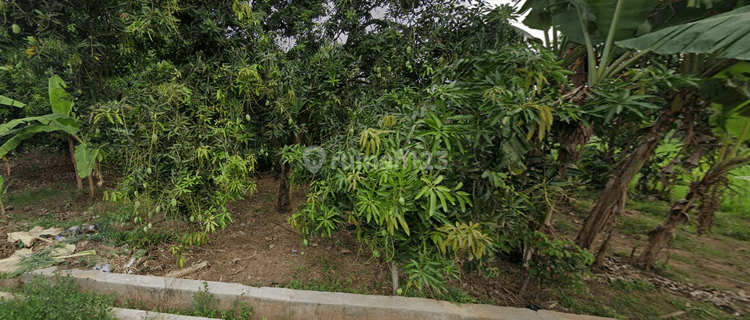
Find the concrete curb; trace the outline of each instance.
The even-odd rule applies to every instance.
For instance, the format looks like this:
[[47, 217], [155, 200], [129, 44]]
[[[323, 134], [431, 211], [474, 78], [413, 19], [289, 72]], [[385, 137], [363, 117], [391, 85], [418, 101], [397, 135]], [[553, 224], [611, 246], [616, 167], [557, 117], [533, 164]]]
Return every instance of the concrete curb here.
[[197, 317], [153, 312], [138, 310], [131, 309], [113, 308], [112, 313], [113, 311], [114, 316], [121, 320], [219, 320], [213, 318]]
[[[193, 295], [204, 290], [204, 284], [208, 284], [208, 292], [219, 300], [219, 309], [230, 309], [235, 301], [246, 301], [253, 309], [258, 319], [323, 319], [327, 320], [348, 319], [435, 319], [453, 320], [457, 319], [486, 320], [591, 320], [608, 318], [560, 313], [546, 310], [536, 311], [525, 309], [475, 304], [456, 305], [450, 302], [419, 298], [365, 295], [329, 292], [320, 292], [279, 288], [257, 287], [246, 286], [241, 284], [110, 273], [72, 269], [59, 272], [71, 276], [81, 288], [105, 294], [114, 294], [119, 301], [143, 301], [147, 309], [160, 308], [189, 308], [193, 301]], [[55, 267], [33, 271], [32, 275], [52, 276], [56, 270]]]

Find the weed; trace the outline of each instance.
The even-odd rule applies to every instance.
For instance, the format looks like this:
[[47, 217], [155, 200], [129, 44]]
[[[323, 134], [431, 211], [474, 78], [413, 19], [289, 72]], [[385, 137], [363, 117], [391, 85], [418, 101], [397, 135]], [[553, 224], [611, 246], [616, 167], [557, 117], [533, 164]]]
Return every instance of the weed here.
[[112, 297], [89, 292], [79, 292], [76, 284], [68, 277], [62, 277], [58, 275], [51, 279], [39, 277], [21, 288], [16, 299], [0, 300], [0, 314], [3, 319], [33, 320], [38, 319], [115, 319], [110, 312], [114, 302]]
[[90, 236], [91, 240], [103, 242], [109, 245], [117, 247], [126, 244], [136, 249], [141, 249], [156, 245], [160, 243], [169, 242], [175, 240], [175, 235], [166, 231], [157, 231], [153, 229], [145, 231], [141, 228], [136, 228], [133, 230], [123, 230], [117, 226], [125, 220], [128, 220], [133, 209], [132, 206], [121, 206], [118, 211], [106, 213], [94, 222], [99, 228], [98, 232]]
[[136, 300], [132, 298], [127, 298], [124, 304], [123, 308], [142, 310], [146, 310], [146, 303], [142, 300]]
[[255, 316], [252, 307], [245, 301], [235, 300], [230, 310], [219, 310], [218, 306], [221, 301], [208, 291], [208, 283], [204, 281], [204, 289], [194, 294], [192, 310], [187, 313], [193, 316], [214, 318], [218, 317], [225, 320], [240, 320], [251, 319]]
[[613, 287], [627, 292], [638, 291], [652, 291], [656, 289], [649, 281], [637, 279], [636, 280], [628, 281], [619, 279], [612, 282]]
[[476, 298], [472, 297], [469, 293], [463, 290], [456, 286], [447, 286], [445, 291], [444, 289], [440, 292], [436, 292], [430, 293], [426, 291], [414, 290], [408, 290], [405, 292], [405, 296], [410, 297], [415, 297], [430, 298], [434, 299], [447, 301], [458, 304], [475, 303], [479, 302]]
[[219, 300], [212, 295], [212, 294], [208, 292], [208, 283], [204, 281], [204, 291], [199, 290], [199, 292], [195, 293], [193, 297], [193, 306], [192, 315], [196, 316], [205, 317], [215, 317], [215, 314], [219, 312], [218, 307]]

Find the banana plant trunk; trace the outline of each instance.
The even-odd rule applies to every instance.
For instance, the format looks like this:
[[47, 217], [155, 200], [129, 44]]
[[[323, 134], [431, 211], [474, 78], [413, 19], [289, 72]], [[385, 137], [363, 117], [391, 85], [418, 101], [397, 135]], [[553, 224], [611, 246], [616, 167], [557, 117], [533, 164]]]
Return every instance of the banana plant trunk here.
[[93, 179], [93, 175], [90, 175], [87, 177], [89, 189], [89, 193], [90, 199], [94, 199], [95, 197], [95, 191]]
[[603, 191], [585, 221], [576, 239], [576, 243], [581, 247], [590, 250], [596, 242], [600, 232], [616, 218], [622, 211], [625, 205], [628, 186], [642, 168], [647, 159], [652, 156], [656, 148], [679, 114], [679, 108], [666, 107], [661, 111], [656, 121], [642, 138], [640, 142], [629, 156], [623, 158], [614, 170]]
[[696, 200], [705, 201], [709, 195], [709, 190], [717, 184], [725, 180], [727, 171], [717, 168], [713, 168], [707, 172], [702, 179], [691, 183], [690, 188], [684, 199], [676, 201], [670, 210], [666, 220], [648, 233], [648, 239], [645, 248], [636, 261], [636, 266], [650, 268], [655, 263], [662, 248], [667, 247], [674, 235], [674, 230], [678, 223], [687, 222], [689, 218], [688, 214], [693, 208]]
[[669, 246], [674, 236], [674, 230], [679, 223], [686, 223], [689, 219], [688, 213], [693, 205], [695, 198], [689, 196], [690, 200], [680, 199], [672, 207], [669, 212], [666, 220], [648, 233], [648, 238], [647, 243], [643, 251], [635, 262], [636, 266], [642, 267], [650, 269], [658, 258], [661, 249]]
[[5, 209], [2, 199], [0, 199], [0, 212], [3, 216], [4, 220], [4, 223], [7, 225], [9, 222], [9, 217]]
[[82, 179], [79, 177], [78, 172], [78, 167], [75, 158], [75, 149], [72, 137], [68, 134], [69, 150], [71, 158], [74, 168], [74, 174], [76, 178], [77, 184], [77, 189], [79, 190], [83, 190], [83, 186]]

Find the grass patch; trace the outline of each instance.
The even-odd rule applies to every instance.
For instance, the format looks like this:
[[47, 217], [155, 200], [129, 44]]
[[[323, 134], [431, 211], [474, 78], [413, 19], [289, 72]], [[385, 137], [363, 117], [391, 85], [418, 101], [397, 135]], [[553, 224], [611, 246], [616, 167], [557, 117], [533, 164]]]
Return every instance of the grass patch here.
[[570, 310], [574, 313], [591, 315], [605, 317], [609, 317], [617, 319], [626, 319], [628, 318], [608, 306], [604, 298], [600, 296], [598, 297], [592, 295], [586, 299], [581, 300], [571, 295], [563, 294], [559, 300], [561, 306]]
[[60, 183], [45, 188], [26, 191], [18, 193], [9, 193], [6, 197], [7, 200], [6, 205], [13, 205], [17, 207], [32, 206], [37, 206], [41, 203], [51, 200], [56, 199], [62, 202], [70, 202], [77, 191], [74, 187], [67, 183]]
[[[29, 227], [32, 228], [38, 226], [45, 228], [56, 227], [66, 229], [83, 223], [83, 220], [80, 218], [64, 221], [56, 220], [55, 217], [58, 213], [49, 213], [39, 219], [30, 222]], [[17, 220], [30, 220], [27, 218], [17, 217]]]
[[359, 289], [351, 287], [352, 283], [351, 281], [346, 281], [342, 282], [338, 277], [328, 276], [321, 278], [314, 278], [309, 280], [299, 279], [295, 279], [291, 280], [285, 284], [281, 285], [281, 287], [292, 289], [328, 292], [342, 292], [363, 294], [366, 292], [361, 292]]
[[670, 205], [662, 201], [653, 201], [637, 199], [632, 199], [626, 203], [626, 208], [637, 211], [644, 214], [654, 217], [664, 218], [665, 217]]
[[618, 231], [623, 234], [640, 235], [644, 235], [658, 225], [659, 223], [656, 219], [643, 216], [632, 217], [622, 216], [620, 219], [620, 225]]
[[628, 292], [638, 291], [643, 292], [657, 290], [649, 281], [643, 280], [638, 279], [630, 281], [622, 280], [619, 279], [612, 282], [612, 286], [617, 289]]
[[743, 215], [744, 211], [733, 211], [737, 213], [717, 212], [714, 221], [714, 226], [711, 231], [720, 234], [743, 241], [750, 241], [750, 217]]
[[68, 277], [60, 277], [59, 275], [52, 278], [37, 277], [18, 291], [15, 299], [0, 300], [0, 318], [5, 319], [31, 320], [38, 319], [82, 320], [115, 319], [110, 312], [113, 305], [113, 300], [111, 296], [101, 295], [91, 292], [79, 292], [76, 284]]

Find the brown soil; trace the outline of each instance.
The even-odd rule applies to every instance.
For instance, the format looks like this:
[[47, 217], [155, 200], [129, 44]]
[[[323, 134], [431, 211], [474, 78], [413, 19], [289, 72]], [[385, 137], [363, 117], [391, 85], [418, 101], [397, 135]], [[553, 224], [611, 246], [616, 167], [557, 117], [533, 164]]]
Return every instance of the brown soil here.
[[6, 258], [10, 256], [15, 252], [16, 248], [12, 243], [6, 241], [4, 240], [8, 238], [7, 237], [6, 233], [0, 233], [0, 259], [2, 259]]

